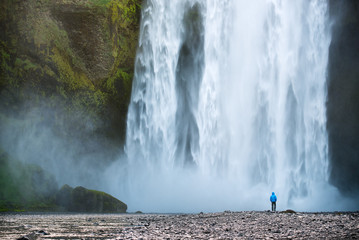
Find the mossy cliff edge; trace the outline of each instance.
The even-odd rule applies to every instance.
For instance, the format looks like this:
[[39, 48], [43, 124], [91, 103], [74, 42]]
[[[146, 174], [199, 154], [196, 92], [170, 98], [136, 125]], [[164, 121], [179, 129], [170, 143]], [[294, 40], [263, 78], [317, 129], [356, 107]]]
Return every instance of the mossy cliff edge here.
[[125, 134], [125, 122], [130, 95], [139, 28], [141, 0], [33, 0], [21, 1], [5, 0], [0, 2], [0, 101], [1, 123], [11, 122], [13, 118], [21, 119], [21, 114], [30, 107], [39, 106], [54, 110], [51, 116], [53, 120], [50, 124], [59, 129], [61, 134], [69, 134], [86, 128], [89, 120], [95, 127], [91, 130], [91, 134], [100, 135], [116, 145], [123, 142]]

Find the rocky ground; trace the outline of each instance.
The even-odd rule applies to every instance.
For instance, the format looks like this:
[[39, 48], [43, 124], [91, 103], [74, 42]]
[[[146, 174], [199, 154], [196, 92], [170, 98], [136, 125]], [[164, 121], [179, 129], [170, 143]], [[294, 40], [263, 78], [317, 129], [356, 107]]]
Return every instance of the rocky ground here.
[[354, 239], [359, 238], [359, 213], [308, 213], [234, 212], [220, 212], [222, 213], [178, 214], [99, 214], [6, 214], [0, 215], [0, 239], [128, 239], [187, 239], [191, 238], [198, 239], [289, 239], [293, 238], [306, 239]]

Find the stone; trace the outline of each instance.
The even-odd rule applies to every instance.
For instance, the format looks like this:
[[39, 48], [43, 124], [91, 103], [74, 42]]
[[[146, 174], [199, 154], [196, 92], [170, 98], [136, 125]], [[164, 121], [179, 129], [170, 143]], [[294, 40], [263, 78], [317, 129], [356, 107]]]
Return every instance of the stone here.
[[51, 235], [49, 233], [44, 231], [45, 230], [40, 230], [36, 233], [43, 235]]
[[[234, 239], [238, 238], [251, 239], [342, 239], [357, 238], [359, 234], [357, 227], [359, 224], [359, 216], [354, 216], [355, 220], [347, 221], [350, 213], [343, 213], [339, 218], [333, 213], [320, 214], [308, 213], [300, 213], [301, 219], [298, 219], [296, 215], [281, 213], [277, 213], [274, 219], [272, 214], [264, 212], [238, 212], [222, 213], [184, 214], [179, 214], [175, 215], [169, 214], [144, 214], [140, 217], [136, 214], [117, 215], [109, 214], [90, 214], [85, 216], [78, 214], [72, 214], [40, 215], [18, 215], [14, 216], [8, 215], [0, 216], [0, 221], [4, 223], [3, 231], [0, 234], [0, 239], [4, 238], [9, 234], [15, 235], [20, 233], [25, 230], [13, 226], [20, 226], [24, 221], [38, 229], [45, 229], [51, 232], [52, 235], [62, 239], [70, 238], [69, 232], [71, 232], [71, 238], [74, 239], [88, 238], [87, 232], [91, 232], [93, 238], [100, 239], [137, 239], [141, 238], [148, 239], [186, 239], [191, 238], [200, 239]], [[93, 222], [102, 224], [89, 224], [88, 219], [91, 218]], [[144, 222], [152, 222], [148, 227], [144, 226]], [[76, 227], [68, 224], [69, 222], [76, 223]], [[213, 223], [217, 224], [213, 228]], [[240, 220], [244, 217], [245, 221]]]
[[286, 210], [281, 212], [284, 213], [297, 213], [293, 210], [289, 209]]
[[[125, 213], [127, 209], [127, 205], [121, 201], [110, 195], [104, 192], [93, 190], [87, 189], [81, 186], [73, 188], [65, 184], [58, 192], [56, 195], [56, 203], [63, 207], [65, 211], [76, 212], [82, 212], [105, 213]], [[92, 221], [92, 219], [88, 217], [87, 221]]]
[[127, 209], [127, 205], [119, 200], [108, 194], [100, 191], [92, 190], [87, 189], [83, 187], [77, 187], [72, 190], [71, 199], [71, 203], [68, 211], [77, 212], [87, 212], [110, 213], [125, 213]]

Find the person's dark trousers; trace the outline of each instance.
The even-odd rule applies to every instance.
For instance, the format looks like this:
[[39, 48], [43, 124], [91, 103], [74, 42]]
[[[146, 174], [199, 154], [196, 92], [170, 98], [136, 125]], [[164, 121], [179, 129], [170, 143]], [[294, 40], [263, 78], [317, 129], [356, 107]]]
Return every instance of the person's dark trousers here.
[[272, 211], [274, 211], [275, 213], [276, 209], [276, 202], [272, 202]]

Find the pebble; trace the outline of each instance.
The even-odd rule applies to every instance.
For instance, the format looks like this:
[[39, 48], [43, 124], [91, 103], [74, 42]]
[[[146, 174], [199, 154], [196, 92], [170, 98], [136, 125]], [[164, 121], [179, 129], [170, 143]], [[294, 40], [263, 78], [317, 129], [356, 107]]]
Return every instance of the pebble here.
[[[351, 239], [359, 237], [359, 213], [300, 213], [242, 212], [235, 212], [227, 211], [216, 213], [183, 214], [81, 214], [14, 214], [0, 215], [1, 228], [0, 239], [94, 239], [98, 238], [105, 239], [185, 239], [193, 238], [198, 239], [236, 239], [240, 238], [251, 239], [304, 239], [318, 239], [322, 238], [329, 239]], [[24, 223], [30, 227], [24, 229]]]

